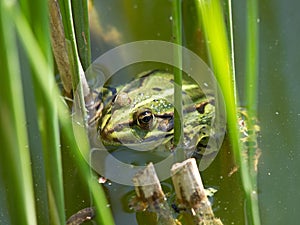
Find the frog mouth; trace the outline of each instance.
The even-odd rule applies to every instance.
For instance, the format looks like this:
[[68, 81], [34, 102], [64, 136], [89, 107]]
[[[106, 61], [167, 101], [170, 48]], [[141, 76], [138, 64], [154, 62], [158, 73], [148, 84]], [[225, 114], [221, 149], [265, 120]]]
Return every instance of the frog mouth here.
[[152, 150], [156, 148], [161, 145], [163, 145], [170, 141], [173, 137], [173, 129], [172, 129], [168, 131], [168, 132], [156, 130], [155, 132], [145, 132], [145, 134], [137, 133], [132, 131], [132, 130], [124, 132], [119, 132], [118, 134], [111, 136], [112, 137], [103, 134], [101, 135], [101, 139], [104, 145], [112, 145], [111, 143], [115, 143], [113, 145], [119, 145], [126, 146], [129, 148], [141, 151], [147, 151]]

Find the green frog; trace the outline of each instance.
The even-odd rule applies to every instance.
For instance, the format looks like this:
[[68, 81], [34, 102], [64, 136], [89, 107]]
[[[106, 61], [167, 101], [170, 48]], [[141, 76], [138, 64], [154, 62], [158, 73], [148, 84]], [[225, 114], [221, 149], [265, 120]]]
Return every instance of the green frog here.
[[[109, 87], [103, 88], [100, 92], [95, 91], [96, 100], [93, 107], [96, 111], [95, 116], [89, 120], [90, 125], [96, 127], [98, 138], [106, 145], [124, 145], [130, 148], [141, 151], [160, 150], [168, 152], [172, 152], [174, 148], [174, 113], [177, 109], [174, 109], [174, 76], [170, 72], [159, 70], [155, 70], [142, 73], [134, 80], [124, 85], [113, 88]], [[202, 158], [204, 156], [215, 155], [218, 150], [217, 146], [218, 139], [214, 131], [211, 127], [215, 116], [215, 102], [212, 94], [208, 94], [209, 90], [202, 91], [194, 80], [186, 76], [182, 82], [182, 133], [183, 131], [181, 146], [184, 150], [186, 157]]]

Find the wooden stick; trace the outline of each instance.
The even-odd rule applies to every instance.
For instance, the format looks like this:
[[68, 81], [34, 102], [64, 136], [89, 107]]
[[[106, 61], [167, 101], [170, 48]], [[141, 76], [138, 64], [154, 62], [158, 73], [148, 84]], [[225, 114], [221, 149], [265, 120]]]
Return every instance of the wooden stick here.
[[177, 200], [181, 207], [191, 210], [190, 211], [195, 220], [195, 224], [200, 225], [222, 225], [222, 222], [214, 217], [213, 211], [210, 203], [207, 197], [200, 175], [196, 162], [195, 158], [189, 158], [183, 162], [174, 164], [171, 169], [171, 174], [176, 194]]
[[177, 224], [175, 219], [173, 219], [172, 212], [167, 203], [165, 195], [162, 189], [154, 167], [151, 162], [145, 169], [137, 173], [133, 178], [133, 182], [135, 186], [135, 190], [137, 195], [137, 198], [140, 204], [145, 204], [148, 211], [152, 211], [156, 213], [157, 217], [157, 225], [175, 225]]

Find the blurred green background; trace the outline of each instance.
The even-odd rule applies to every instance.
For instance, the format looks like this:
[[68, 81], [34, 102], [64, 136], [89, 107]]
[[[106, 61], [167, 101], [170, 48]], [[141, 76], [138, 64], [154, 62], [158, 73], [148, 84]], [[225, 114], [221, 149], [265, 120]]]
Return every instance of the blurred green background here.
[[261, 135], [261, 147], [263, 152], [259, 168], [259, 178], [260, 204], [262, 220], [263, 224], [297, 224], [297, 211], [299, 211], [299, 201], [300, 197], [297, 193], [297, 188], [300, 184], [299, 174], [300, 168], [300, 154], [299, 150], [300, 142], [299, 136], [300, 118], [300, 102], [298, 96], [300, 84], [299, 70], [300, 56], [300, 51], [298, 41], [298, 37], [300, 33], [300, 29], [296, 21], [300, 21], [300, 16], [296, 9], [300, 7], [299, 1], [262, 1], [265, 3], [260, 6], [261, 21], [260, 74], [259, 109], [260, 121], [262, 130]]

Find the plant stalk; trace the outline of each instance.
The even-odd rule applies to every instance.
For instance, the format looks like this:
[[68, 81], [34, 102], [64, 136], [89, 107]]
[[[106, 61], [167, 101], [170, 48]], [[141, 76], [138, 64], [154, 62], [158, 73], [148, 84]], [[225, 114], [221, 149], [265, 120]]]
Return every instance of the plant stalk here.
[[[179, 49], [179, 51], [174, 52], [174, 59], [175, 65], [179, 65], [179, 68], [174, 68], [174, 79], [175, 83], [174, 88], [174, 144], [180, 148], [181, 144], [180, 142], [183, 130], [181, 122], [183, 118], [182, 105], [182, 70], [181, 72], [182, 66], [182, 53]], [[173, 16], [169, 19], [172, 19], [173, 25], [173, 33], [174, 43], [179, 44], [177, 45], [182, 45], [182, 5], [181, 0], [174, 0], [172, 5], [173, 9]], [[177, 152], [177, 156], [179, 159], [183, 158], [183, 153], [181, 149]]]

